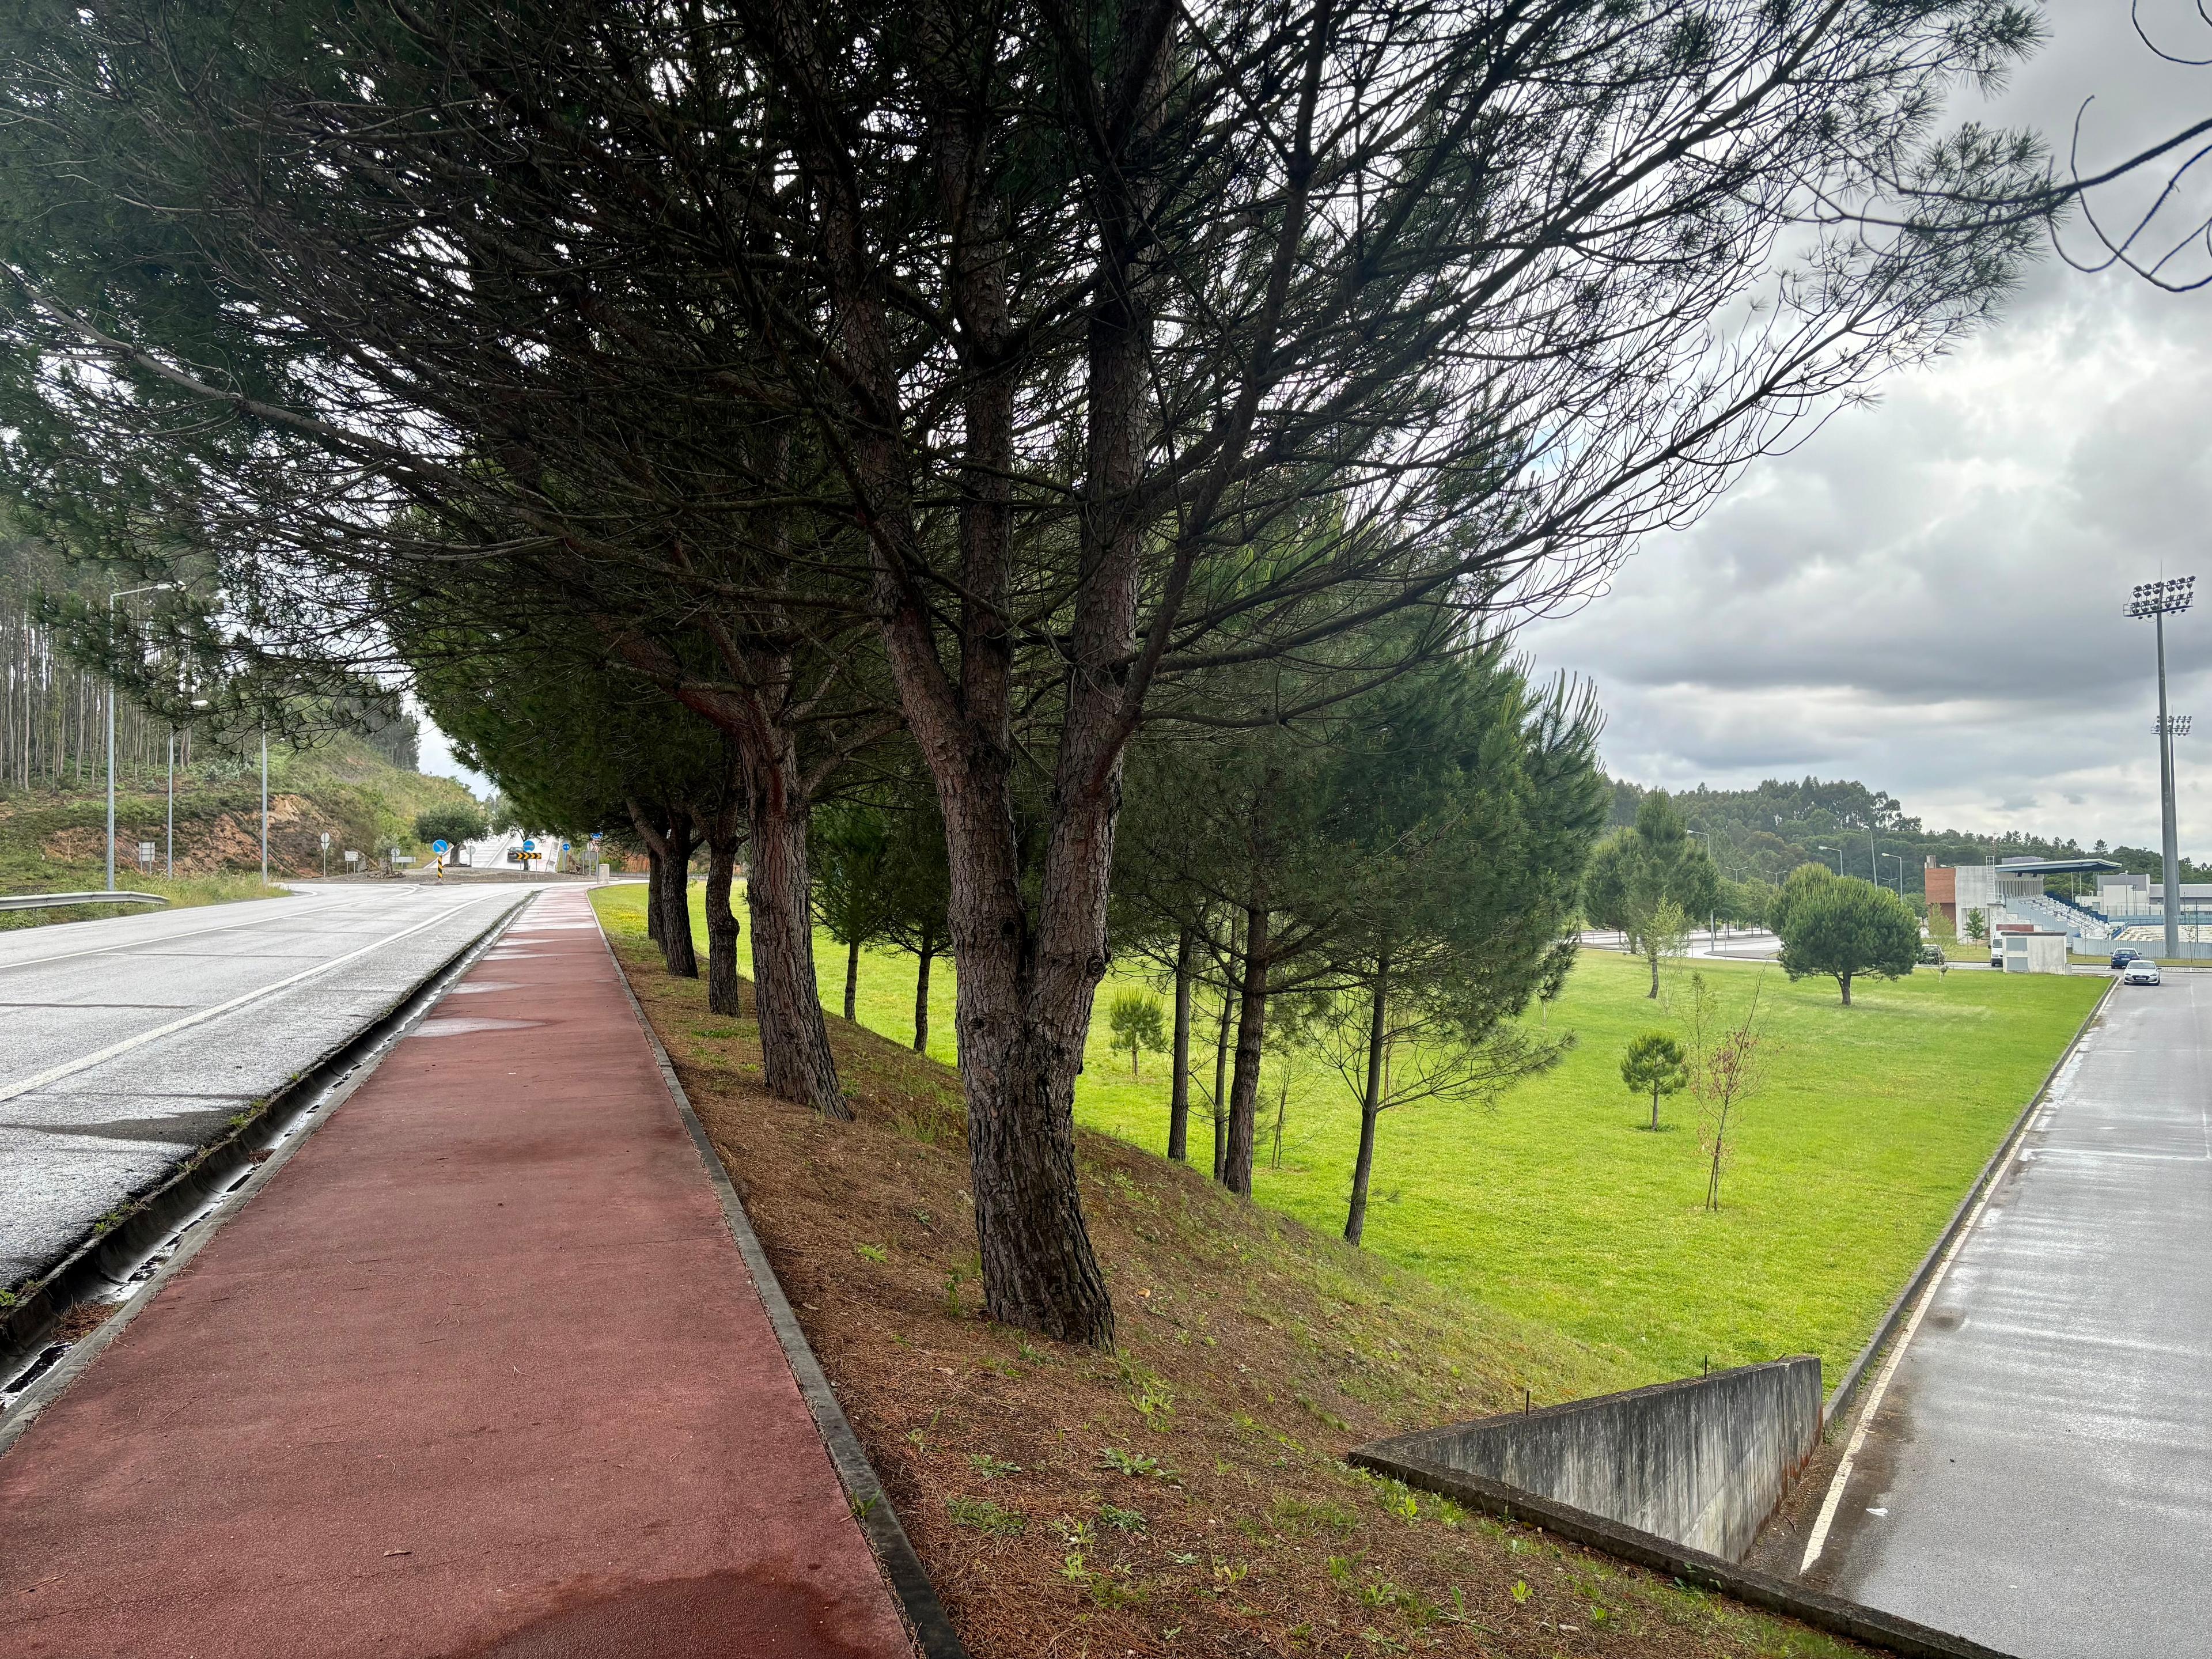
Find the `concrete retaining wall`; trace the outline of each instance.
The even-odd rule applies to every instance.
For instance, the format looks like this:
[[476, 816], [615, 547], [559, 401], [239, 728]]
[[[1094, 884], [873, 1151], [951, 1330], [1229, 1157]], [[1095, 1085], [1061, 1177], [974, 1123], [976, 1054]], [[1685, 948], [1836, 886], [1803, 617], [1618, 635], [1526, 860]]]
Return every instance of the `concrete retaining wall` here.
[[1404, 1436], [1364, 1449], [1380, 1455], [1468, 1473], [1729, 1560], [1741, 1560], [1780, 1499], [1787, 1483], [1816, 1448], [1822, 1428], [1822, 1373], [1817, 1358], [1797, 1357], [1518, 1414], [1509, 1414]]

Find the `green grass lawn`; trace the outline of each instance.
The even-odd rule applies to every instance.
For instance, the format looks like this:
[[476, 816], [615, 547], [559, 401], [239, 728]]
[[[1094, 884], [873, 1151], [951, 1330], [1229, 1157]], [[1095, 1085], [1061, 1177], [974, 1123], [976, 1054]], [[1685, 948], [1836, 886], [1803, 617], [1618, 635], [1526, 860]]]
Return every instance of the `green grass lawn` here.
[[[1757, 991], [1765, 1013], [1770, 1079], [1745, 1115], [1717, 1214], [1702, 1209], [1705, 1171], [1694, 1105], [1680, 1095], [1665, 1103], [1663, 1133], [1638, 1129], [1649, 1113], [1618, 1081], [1619, 1055], [1632, 1036], [1655, 1026], [1681, 1031], [1688, 974], [1675, 967], [1665, 1002], [1650, 1002], [1643, 964], [1611, 953], [1585, 952], [1549, 1019], [1579, 1039], [1559, 1068], [1510, 1092], [1495, 1106], [1422, 1106], [1386, 1115], [1381, 1127], [1365, 1245], [1446, 1285], [1618, 1352], [1651, 1380], [1803, 1351], [1821, 1355], [1832, 1383], [1866, 1338], [1973, 1177], [2109, 981], [2094, 977], [1918, 972], [1900, 981], [1860, 981], [1846, 1011], [1828, 979], [1790, 983], [1778, 970], [1730, 962], [1702, 964], [1732, 1008]], [[1284, 1079], [1279, 1057], [1268, 1065], [1255, 1196], [1322, 1229], [1340, 1230], [1358, 1132], [1357, 1109], [1334, 1073], [1311, 1060], [1291, 1065], [1279, 1168], [1273, 1163], [1273, 1113]], [[1133, 1080], [1127, 1053], [1111, 1053], [1103, 1013], [1103, 994], [1076, 1104], [1079, 1121], [1157, 1151], [1164, 1149], [1170, 1067], [1165, 1056], [1146, 1054]], [[864, 1025], [910, 1042], [915, 959], [894, 951], [864, 952], [857, 1012]], [[933, 984], [932, 1054], [951, 1060], [953, 974], [941, 960]], [[642, 930], [642, 887], [603, 888], [597, 896], [611, 925]], [[821, 934], [816, 950], [825, 1006], [842, 1008], [844, 951]], [[1194, 1159], [1211, 1159], [1211, 1127], [1199, 1120], [1191, 1132]], [[1198, 1071], [1211, 1084], [1212, 1028], [1206, 1025]]]

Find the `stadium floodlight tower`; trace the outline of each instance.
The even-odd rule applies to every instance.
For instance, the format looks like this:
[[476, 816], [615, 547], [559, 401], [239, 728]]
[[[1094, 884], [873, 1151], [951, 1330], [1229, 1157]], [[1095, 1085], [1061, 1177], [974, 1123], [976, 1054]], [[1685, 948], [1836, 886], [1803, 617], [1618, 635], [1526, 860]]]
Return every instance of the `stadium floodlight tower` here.
[[2166, 579], [2135, 586], [2124, 613], [2131, 618], [2152, 618], [2155, 626], [2159, 710], [2157, 731], [2160, 741], [2163, 849], [2163, 915], [2166, 957], [2179, 957], [2179, 885], [2172, 749], [2173, 726], [2167, 712], [2163, 624], [2166, 615], [2179, 615], [2189, 608], [2193, 594], [2193, 576]]

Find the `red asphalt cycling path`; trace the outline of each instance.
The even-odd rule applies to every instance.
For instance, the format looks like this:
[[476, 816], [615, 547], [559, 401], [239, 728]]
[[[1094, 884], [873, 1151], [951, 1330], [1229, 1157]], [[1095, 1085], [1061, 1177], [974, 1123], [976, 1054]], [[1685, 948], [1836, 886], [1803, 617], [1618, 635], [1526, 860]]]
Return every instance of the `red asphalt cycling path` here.
[[714, 1187], [670, 1097], [581, 891], [545, 895], [0, 1460], [0, 1656], [213, 1659], [315, 1656], [803, 1656], [809, 1659], [907, 1659], [913, 1649], [727, 1229]]

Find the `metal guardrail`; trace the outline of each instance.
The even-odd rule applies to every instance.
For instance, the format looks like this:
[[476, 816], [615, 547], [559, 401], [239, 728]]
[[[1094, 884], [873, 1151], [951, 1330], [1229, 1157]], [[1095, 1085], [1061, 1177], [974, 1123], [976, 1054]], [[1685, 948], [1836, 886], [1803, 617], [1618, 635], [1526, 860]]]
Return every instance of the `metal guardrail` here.
[[0, 895], [0, 910], [8, 910], [69, 907], [80, 905], [129, 903], [165, 905], [172, 902], [166, 896], [149, 893], [125, 890], [94, 891], [53, 894]]

